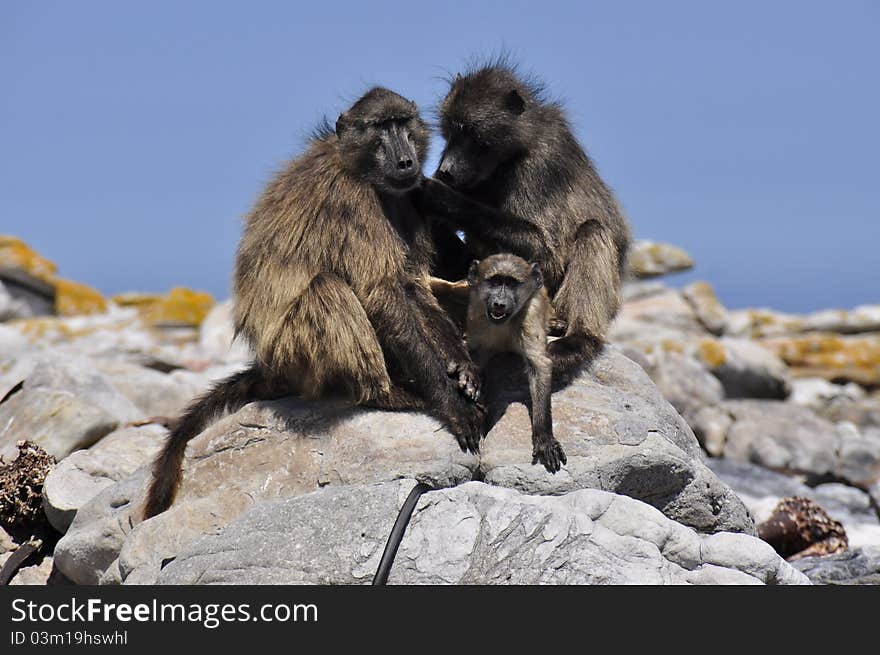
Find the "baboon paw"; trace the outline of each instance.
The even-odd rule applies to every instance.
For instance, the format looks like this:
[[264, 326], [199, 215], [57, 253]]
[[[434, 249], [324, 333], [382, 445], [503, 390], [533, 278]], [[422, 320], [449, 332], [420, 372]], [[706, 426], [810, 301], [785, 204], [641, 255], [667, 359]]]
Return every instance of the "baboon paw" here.
[[457, 384], [459, 390], [465, 397], [474, 402], [478, 401], [480, 394], [480, 376], [479, 371], [475, 365], [471, 362], [451, 361], [447, 367], [447, 373]]
[[543, 440], [534, 444], [532, 464], [542, 463], [547, 471], [554, 474], [560, 470], [562, 465], [567, 464], [567, 459], [561, 444], [551, 436], [549, 439]]

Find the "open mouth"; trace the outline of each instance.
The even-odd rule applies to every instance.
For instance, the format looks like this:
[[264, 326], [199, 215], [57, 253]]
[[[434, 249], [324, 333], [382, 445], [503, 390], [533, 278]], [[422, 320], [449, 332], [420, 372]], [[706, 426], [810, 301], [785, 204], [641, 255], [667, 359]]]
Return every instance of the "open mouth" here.
[[495, 322], [499, 322], [503, 321], [509, 317], [509, 313], [505, 310], [490, 309], [488, 312], [488, 316], [491, 320]]

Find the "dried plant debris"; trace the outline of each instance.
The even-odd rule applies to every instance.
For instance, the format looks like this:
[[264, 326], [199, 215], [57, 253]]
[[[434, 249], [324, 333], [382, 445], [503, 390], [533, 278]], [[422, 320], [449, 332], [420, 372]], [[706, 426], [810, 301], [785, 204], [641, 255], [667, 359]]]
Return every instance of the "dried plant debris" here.
[[17, 444], [19, 451], [18, 457], [9, 463], [0, 460], [0, 525], [7, 529], [32, 529], [45, 520], [42, 507], [42, 490], [45, 479], [56, 463], [55, 458], [47, 453], [34, 443], [20, 440]]
[[761, 539], [771, 544], [780, 555], [790, 561], [805, 557], [826, 555], [844, 552], [848, 547], [848, 539], [842, 524], [829, 516], [818, 504], [804, 497], [794, 496], [781, 499], [768, 519], [757, 526], [758, 533]]

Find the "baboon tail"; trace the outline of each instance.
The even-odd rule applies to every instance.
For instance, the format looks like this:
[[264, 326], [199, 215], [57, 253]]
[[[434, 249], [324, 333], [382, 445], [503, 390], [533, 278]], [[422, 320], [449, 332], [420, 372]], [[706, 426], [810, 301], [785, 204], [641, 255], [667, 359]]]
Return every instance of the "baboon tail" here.
[[148, 490], [144, 511], [144, 519], [150, 518], [166, 510], [173, 501], [182, 477], [182, 467], [187, 443], [223, 413], [236, 411], [249, 402], [261, 398], [265, 393], [266, 382], [261, 371], [255, 364], [215, 384], [213, 388], [190, 404], [168, 436], [166, 443], [154, 463], [152, 480]]

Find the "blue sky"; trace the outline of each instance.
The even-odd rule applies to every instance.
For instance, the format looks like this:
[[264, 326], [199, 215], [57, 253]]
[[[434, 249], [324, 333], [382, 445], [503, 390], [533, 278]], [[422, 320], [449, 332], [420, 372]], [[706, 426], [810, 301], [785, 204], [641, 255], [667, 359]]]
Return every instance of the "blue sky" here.
[[[564, 101], [579, 137], [622, 202], [637, 236], [675, 242], [694, 254], [698, 270], [672, 280], [708, 279], [728, 307], [769, 306], [794, 312], [880, 301], [877, 272], [880, 237], [880, 3], [872, 2], [430, 2], [110, 2], [20, 2], [0, 1], [0, 232], [18, 235], [58, 263], [62, 274], [113, 293], [125, 290], [164, 290], [180, 283], [226, 297], [242, 218], [271, 174], [301, 149], [307, 134], [323, 114], [334, 116], [370, 85], [383, 84], [432, 109], [445, 91], [443, 78], [476, 57], [507, 49]], [[437, 136], [432, 151], [432, 165], [443, 145]]]

